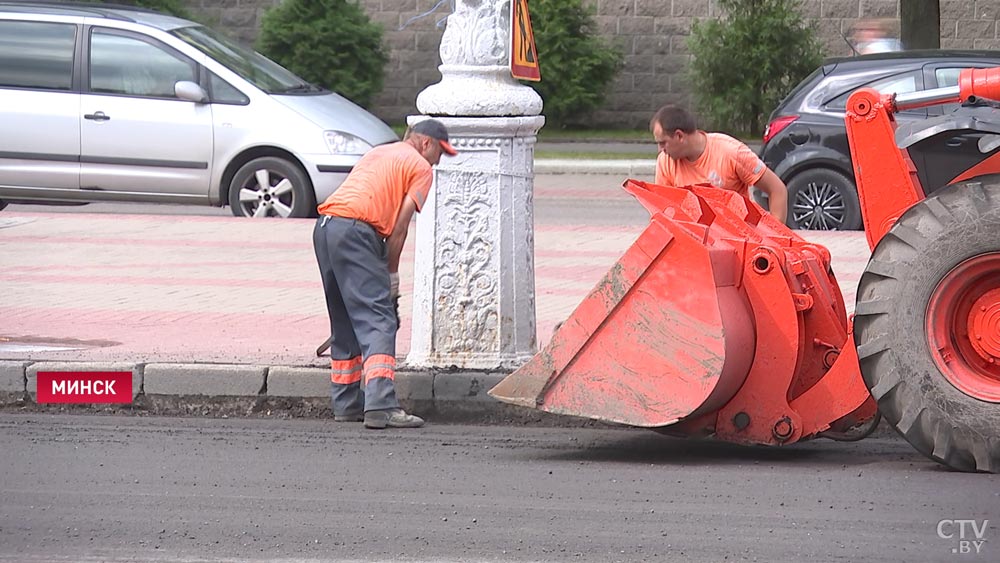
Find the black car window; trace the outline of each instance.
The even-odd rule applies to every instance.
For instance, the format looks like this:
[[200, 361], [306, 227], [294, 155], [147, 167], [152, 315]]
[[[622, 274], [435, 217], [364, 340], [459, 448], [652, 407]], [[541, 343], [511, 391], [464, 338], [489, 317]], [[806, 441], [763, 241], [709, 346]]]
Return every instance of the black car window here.
[[177, 81], [191, 81], [197, 83], [197, 65], [192, 61], [142, 39], [113, 31], [94, 30], [91, 37], [90, 54], [90, 89], [95, 92], [164, 98], [177, 98], [173, 87]]
[[0, 60], [0, 87], [10, 87], [59, 90], [71, 90], [76, 33], [76, 26], [71, 24], [19, 21], [0, 21], [0, 53], [4, 53]]
[[[938, 68], [934, 70], [935, 77], [938, 87], [948, 87], [957, 86], [959, 81], [959, 76], [963, 68], [954, 67], [950, 68]], [[936, 115], [942, 115], [953, 111], [960, 107], [960, 103], [956, 103], [942, 104], [934, 107], [932, 112]]]
[[[959, 67], [943, 67], [934, 68], [934, 78], [938, 88], [958, 86], [960, 73], [967, 68], [988, 68], [990, 65], [982, 65], [969, 64]], [[941, 104], [929, 108], [933, 115], [940, 115], [954, 111], [960, 107], [960, 103]]]
[[812, 89], [822, 78], [836, 67], [836, 65], [825, 65], [816, 69], [803, 79], [787, 94], [782, 98], [777, 107], [779, 112], [785, 105], [797, 98], [808, 89]]
[[[881, 93], [910, 93], [922, 88], [922, 82], [919, 69], [908, 72], [881, 78], [860, 86], [858, 88], [865, 87], [869, 87], [874, 89]], [[839, 95], [831, 100], [826, 105], [826, 109], [831, 110], [838, 110], [842, 111], [846, 109], [847, 100], [854, 90], [854, 89]]]
[[949, 87], [958, 85], [959, 76], [963, 68], [937, 68], [935, 71], [935, 76], [938, 87]]
[[244, 105], [249, 103], [249, 98], [239, 90], [214, 73], [209, 73], [209, 81], [211, 89], [211, 98], [213, 102]]

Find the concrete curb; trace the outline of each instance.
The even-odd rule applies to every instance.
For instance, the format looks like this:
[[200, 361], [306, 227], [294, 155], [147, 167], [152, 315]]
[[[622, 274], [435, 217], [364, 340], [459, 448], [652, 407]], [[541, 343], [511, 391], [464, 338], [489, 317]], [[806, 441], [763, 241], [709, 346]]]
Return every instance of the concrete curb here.
[[[293, 366], [269, 366], [232, 364], [184, 363], [186, 364], [111, 362], [107, 363], [0, 360], [0, 392], [21, 396], [27, 392], [31, 401], [37, 400], [37, 372], [130, 371], [133, 375], [133, 401], [140, 395], [218, 398], [232, 397], [255, 398], [300, 398], [329, 400], [329, 370], [324, 368]], [[449, 405], [453, 404], [476, 403], [482, 408], [488, 409], [502, 404], [487, 395], [487, 391], [508, 374], [503, 372], [408, 370], [404, 368], [397, 373], [397, 394], [402, 402]]]
[[23, 399], [27, 388], [26, 369], [32, 362], [28, 361], [16, 361], [0, 360], [0, 404], [17, 401]]
[[574, 159], [535, 159], [534, 164], [534, 174], [593, 174], [627, 176], [632, 177], [646, 175], [651, 176], [655, 174], [656, 160], [596, 160]]
[[266, 376], [266, 387], [264, 395], [277, 397], [327, 397], [330, 393], [330, 370], [326, 368], [314, 368], [278, 366], [268, 368]]
[[261, 394], [266, 387], [268, 368], [263, 366], [222, 364], [149, 364], [144, 367], [143, 384], [143, 394], [148, 395], [209, 396], [217, 397], [232, 396], [253, 397]]
[[[655, 175], [656, 156], [654, 151], [648, 159], [586, 159], [587, 152], [616, 152], [620, 150], [635, 152], [638, 148], [651, 146], [652, 141], [651, 137], [649, 142], [630, 143], [614, 142], [587, 142], [539, 143], [535, 149], [567, 151], [578, 151], [582, 158], [535, 158], [534, 163], [534, 174], [599, 174], [634, 177], [643, 176], [651, 176]], [[760, 155], [761, 143], [753, 141], [745, 142], [754, 153]]]
[[[331, 418], [329, 372], [326, 368], [224, 364], [116, 363], [0, 361], [1, 403], [48, 412], [54, 410], [125, 412], [187, 416], [254, 416], [258, 415]], [[397, 395], [403, 407], [441, 423], [512, 424], [536, 424], [565, 427], [584, 426], [611, 426], [596, 421], [555, 415], [499, 402], [486, 393], [508, 373], [446, 370], [434, 371], [407, 370], [404, 366], [396, 375]], [[131, 371], [133, 375], [133, 403], [128, 405], [37, 405], [37, 375], [38, 371]]]
[[[329, 369], [316, 367], [224, 364], [170, 364], [58, 362], [0, 361], [0, 404], [35, 405], [38, 371], [131, 371], [133, 375], [133, 404], [121, 408], [126, 411], [166, 415], [197, 416], [237, 416], [272, 415], [276, 412], [295, 417], [333, 418], [329, 406]], [[586, 419], [552, 414], [500, 402], [488, 395], [488, 391], [505, 377], [508, 372], [463, 370], [409, 370], [404, 367], [396, 375], [397, 396], [404, 408], [426, 417], [434, 422], [569, 427], [620, 427], [613, 424]], [[898, 438], [898, 434], [883, 421], [871, 436], [878, 438]], [[109, 410], [103, 405], [92, 405], [99, 410]], [[26, 392], [32, 402], [24, 404]], [[36, 405], [41, 410], [51, 405]]]

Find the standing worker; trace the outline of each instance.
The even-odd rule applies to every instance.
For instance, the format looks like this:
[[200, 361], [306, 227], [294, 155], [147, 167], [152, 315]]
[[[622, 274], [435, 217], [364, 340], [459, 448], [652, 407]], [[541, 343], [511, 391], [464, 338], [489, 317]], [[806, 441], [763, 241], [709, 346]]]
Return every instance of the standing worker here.
[[320, 216], [314, 229], [313, 242], [325, 292], [332, 335], [330, 339], [332, 403], [335, 421], [363, 421], [367, 428], [413, 428], [423, 426], [424, 420], [401, 409], [395, 393], [394, 380], [396, 370], [395, 345], [398, 326], [399, 267], [400, 257], [414, 210], [419, 212], [428, 196], [432, 183], [432, 166], [439, 163], [442, 153], [455, 155], [446, 128], [437, 120], [427, 119], [410, 127], [402, 141], [373, 148], [360, 159], [342, 185], [318, 207]]
[[769, 212], [784, 224], [787, 213], [787, 188], [780, 178], [746, 145], [737, 139], [721, 133], [710, 133], [697, 129], [694, 117], [684, 109], [671, 104], [659, 109], [651, 119], [650, 127], [659, 150], [654, 183], [669, 186], [684, 186], [698, 184], [708, 184], [749, 196], [749, 186], [755, 186], [769, 196]]

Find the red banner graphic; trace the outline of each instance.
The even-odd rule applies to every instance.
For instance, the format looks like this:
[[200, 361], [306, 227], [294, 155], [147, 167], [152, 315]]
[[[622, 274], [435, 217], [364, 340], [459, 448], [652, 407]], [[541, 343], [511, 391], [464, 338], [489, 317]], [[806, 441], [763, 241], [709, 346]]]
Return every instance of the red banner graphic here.
[[132, 390], [132, 372], [112, 372], [83, 371], [79, 372], [37, 372], [37, 403], [131, 403], [133, 395]]

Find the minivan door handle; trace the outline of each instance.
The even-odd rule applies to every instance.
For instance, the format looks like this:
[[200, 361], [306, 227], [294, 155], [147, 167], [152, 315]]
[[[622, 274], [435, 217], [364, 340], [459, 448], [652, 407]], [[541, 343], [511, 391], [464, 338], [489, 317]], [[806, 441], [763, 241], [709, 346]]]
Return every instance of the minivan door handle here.
[[106, 121], [112, 119], [102, 111], [98, 111], [92, 114], [85, 114], [84, 117], [85, 119], [99, 121]]

